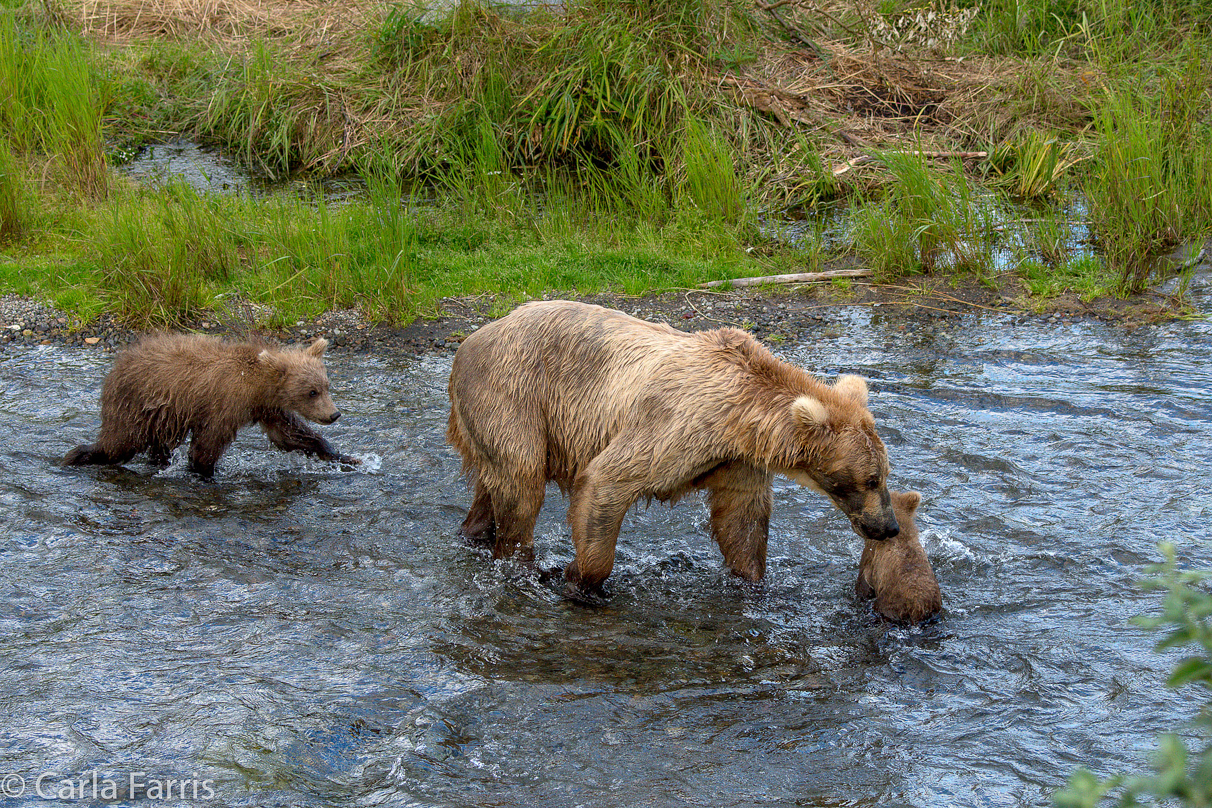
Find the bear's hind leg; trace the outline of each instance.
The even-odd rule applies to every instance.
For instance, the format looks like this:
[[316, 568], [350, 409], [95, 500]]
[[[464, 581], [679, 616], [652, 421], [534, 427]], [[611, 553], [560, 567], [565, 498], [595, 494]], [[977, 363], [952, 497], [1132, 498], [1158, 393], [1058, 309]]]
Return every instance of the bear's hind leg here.
[[96, 443], [79, 445], [67, 453], [60, 464], [64, 466], [99, 465], [119, 465], [128, 461], [145, 447], [142, 443], [127, 441], [117, 441], [103, 429]]
[[641, 481], [633, 478], [634, 465], [629, 461], [635, 452], [618, 439], [594, 459], [574, 483], [568, 516], [576, 557], [566, 568], [565, 579], [580, 594], [594, 594], [613, 570], [618, 535], [626, 512], [639, 497], [642, 489]]
[[189, 453], [189, 470], [205, 478], [209, 478], [213, 476], [215, 465], [222, 454], [235, 437], [234, 432], [230, 433], [209, 429], [204, 429], [200, 431], [195, 429], [191, 441]]
[[727, 566], [736, 574], [749, 581], [759, 581], [765, 574], [769, 521], [772, 509], [771, 474], [744, 463], [730, 463], [714, 471], [704, 479], [701, 485], [708, 489], [708, 505], [711, 513], [712, 533], [722, 552]]
[[130, 451], [110, 452], [101, 447], [100, 443], [95, 444], [82, 444], [69, 451], [60, 464], [64, 466], [100, 465], [117, 465], [127, 462], [138, 452]]
[[[485, 486], [491, 501], [491, 510], [495, 523], [493, 557], [498, 558], [514, 557], [524, 561], [532, 561], [534, 557], [533, 537], [534, 527], [544, 499], [545, 489], [545, 480], [542, 474], [532, 474], [517, 477], [497, 486]], [[475, 516], [475, 503], [468, 518]]]
[[487, 546], [494, 546], [496, 527], [491, 498], [487, 490], [479, 479], [477, 474], [474, 498], [467, 515], [458, 532], [459, 536], [470, 542]]

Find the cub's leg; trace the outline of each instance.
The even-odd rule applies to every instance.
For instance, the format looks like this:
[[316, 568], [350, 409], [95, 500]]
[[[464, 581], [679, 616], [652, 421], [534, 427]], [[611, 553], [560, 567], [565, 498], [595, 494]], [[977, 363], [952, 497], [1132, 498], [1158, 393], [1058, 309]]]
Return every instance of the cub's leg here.
[[360, 464], [360, 460], [340, 454], [318, 433], [310, 427], [302, 417], [293, 412], [282, 410], [276, 410], [260, 421], [267, 436], [274, 445], [285, 451], [299, 451], [324, 461], [334, 461], [347, 464]]
[[223, 431], [211, 428], [194, 429], [189, 452], [189, 469], [205, 478], [209, 478], [213, 476], [215, 464], [227, 447], [235, 439], [235, 431]]
[[712, 533], [722, 552], [727, 566], [736, 574], [750, 581], [759, 581], [765, 573], [769, 521], [772, 508], [772, 475], [745, 463], [735, 462], [724, 465], [710, 474], [699, 484], [708, 490], [708, 505], [711, 513]]
[[93, 444], [82, 444], [69, 451], [62, 461], [62, 465], [67, 466], [96, 465], [117, 465], [127, 462], [138, 453], [138, 449], [123, 447], [118, 449], [106, 448], [100, 442]]
[[80, 445], [68, 452], [61, 464], [65, 466], [121, 464], [127, 462], [147, 446], [141, 430], [131, 425], [123, 425], [118, 429], [105, 427], [104, 420], [96, 443]]

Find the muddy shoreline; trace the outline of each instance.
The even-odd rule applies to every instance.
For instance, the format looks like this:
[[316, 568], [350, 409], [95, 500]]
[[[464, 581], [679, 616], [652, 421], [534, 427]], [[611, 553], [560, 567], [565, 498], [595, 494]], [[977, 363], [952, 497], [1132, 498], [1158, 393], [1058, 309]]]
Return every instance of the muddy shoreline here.
[[[818, 284], [731, 290], [681, 290], [642, 296], [603, 294], [577, 296], [581, 300], [622, 310], [644, 319], [667, 322], [684, 331], [730, 326], [740, 327], [769, 342], [798, 341], [819, 324], [836, 318], [842, 310], [856, 306], [877, 309], [889, 316], [926, 313], [941, 320], [980, 312], [1003, 315], [1014, 321], [1036, 319], [1054, 323], [1093, 319], [1134, 326], [1193, 314], [1174, 281], [1131, 298], [1105, 298], [1087, 302], [1068, 294], [1042, 302], [1030, 299], [1016, 277], [1006, 274], [989, 281], [967, 278], [921, 277], [884, 285], [857, 281], [844, 285]], [[442, 299], [437, 317], [420, 318], [405, 326], [370, 322], [353, 310], [337, 310], [287, 328], [265, 329], [257, 324], [264, 312], [253, 305], [240, 303], [187, 324], [185, 329], [233, 338], [257, 336], [286, 344], [325, 336], [336, 350], [369, 351], [384, 349], [417, 354], [455, 350], [462, 339], [496, 315], [513, 307], [486, 296]], [[8, 295], [0, 298], [0, 352], [15, 345], [73, 345], [113, 351], [142, 334], [105, 314], [87, 323], [30, 298]], [[1208, 283], [1212, 266], [1205, 263], [1194, 269], [1195, 283]]]

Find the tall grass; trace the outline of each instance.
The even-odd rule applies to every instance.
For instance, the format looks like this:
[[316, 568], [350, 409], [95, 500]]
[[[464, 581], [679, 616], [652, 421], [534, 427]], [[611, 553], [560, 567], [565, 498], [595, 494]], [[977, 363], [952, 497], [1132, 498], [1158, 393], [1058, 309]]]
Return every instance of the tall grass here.
[[[579, 2], [524, 10], [463, 0], [446, 13], [432, 14], [410, 4], [391, 6], [357, 49], [349, 46], [328, 62], [304, 59], [266, 41], [231, 59], [197, 118], [200, 132], [236, 146], [246, 161], [277, 175], [302, 165], [332, 170], [360, 165], [371, 152], [388, 156], [397, 173], [433, 184], [483, 188], [485, 199], [519, 179], [570, 177], [613, 207], [633, 200], [641, 211], [665, 208], [652, 196], [654, 180], [666, 200], [684, 191], [722, 216], [735, 218], [741, 195], [738, 187], [727, 188], [729, 151], [723, 128], [710, 124], [718, 112], [714, 88], [705, 81], [708, 54], [744, 32], [729, 0], [638, 0], [616, 3]], [[638, 177], [644, 180], [618, 190], [615, 182]], [[680, 146], [703, 145], [707, 152]]]
[[682, 163], [685, 167], [684, 192], [698, 209], [712, 219], [724, 222], [739, 222], [746, 209], [746, 196], [735, 167], [735, 153], [730, 143], [717, 131], [692, 118], [687, 120], [682, 141]]
[[19, 27], [13, 15], [4, 13], [0, 18], [0, 134], [16, 151], [44, 156], [50, 161], [55, 175], [66, 186], [93, 198], [101, 197], [108, 191], [109, 180], [102, 139], [102, 115], [104, 102], [99, 78], [94, 75], [88, 49], [81, 41], [66, 33], [41, 28], [31, 31]]
[[212, 306], [215, 297], [237, 274], [242, 261], [240, 236], [228, 227], [224, 202], [215, 197], [204, 197], [184, 184], [172, 184], [162, 191], [137, 195], [118, 201], [98, 223], [94, 248], [105, 295], [124, 318], [137, 325], [165, 325], [192, 319]]
[[1133, 58], [1161, 46], [1171, 46], [1193, 30], [1207, 30], [1212, 21], [1212, 6], [1201, 0], [1026, 0], [990, 0], [984, 4], [973, 34], [978, 47], [987, 53], [1020, 56], [1095, 55], [1108, 62]]
[[200, 131], [233, 146], [243, 161], [273, 177], [283, 176], [296, 167], [321, 161], [328, 150], [340, 150], [343, 135], [340, 94], [330, 85], [322, 71], [307, 69], [307, 64], [288, 59], [261, 40], [242, 58], [232, 60], [217, 84], [197, 122]]
[[1105, 104], [1096, 112], [1097, 152], [1084, 186], [1098, 243], [1110, 267], [1118, 274], [1122, 291], [1133, 292], [1144, 289], [1157, 265], [1156, 258], [1184, 238], [1207, 231], [1212, 225], [1212, 124], [1205, 120], [1209, 97], [1200, 53], [1190, 49], [1184, 70], [1164, 79], [1159, 93], [1152, 93], [1127, 84], [1109, 92]]
[[[374, 319], [402, 323], [436, 311], [443, 297], [490, 294], [516, 300], [554, 290], [583, 295], [608, 290], [636, 294], [752, 272], [744, 244], [697, 211], [672, 214], [668, 224], [659, 228], [634, 220], [598, 215], [582, 193], [556, 183], [556, 195], [519, 197], [520, 203], [491, 208], [458, 194], [420, 203], [408, 195], [393, 173], [370, 173], [368, 198], [328, 205], [322, 198], [205, 196], [182, 186], [116, 195], [105, 211], [82, 228], [94, 270], [72, 279], [132, 326], [146, 327], [187, 323], [226, 305], [228, 292], [275, 309], [274, 325], [337, 308], [355, 307]], [[27, 290], [38, 288], [37, 271], [20, 281]]]
[[992, 205], [978, 196], [977, 191], [960, 170], [945, 174], [933, 170], [925, 158], [909, 153], [885, 153], [879, 156], [894, 178], [883, 199], [855, 209], [851, 235], [852, 245], [871, 265], [879, 277], [889, 279], [917, 272], [930, 272], [944, 267], [960, 271], [986, 272], [992, 268]]
[[18, 239], [27, 227], [27, 213], [25, 209], [25, 179], [8, 143], [0, 140], [0, 243], [6, 243]]
[[1024, 201], [1037, 201], [1054, 195], [1058, 190], [1061, 182], [1071, 168], [1081, 162], [1074, 143], [1061, 141], [1055, 137], [1049, 137], [1036, 130], [1031, 130], [1013, 140], [1000, 145], [990, 155], [989, 166], [994, 175], [992, 184], [1007, 191], [1013, 199]]

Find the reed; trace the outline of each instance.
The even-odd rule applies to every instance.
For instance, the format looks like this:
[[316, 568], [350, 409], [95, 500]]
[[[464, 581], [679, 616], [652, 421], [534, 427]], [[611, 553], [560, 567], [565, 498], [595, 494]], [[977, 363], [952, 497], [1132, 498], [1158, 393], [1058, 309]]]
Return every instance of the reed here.
[[1045, 135], [1037, 130], [1031, 130], [995, 148], [988, 163], [993, 176], [991, 182], [993, 186], [1005, 190], [1014, 200], [1034, 202], [1055, 196], [1070, 169], [1082, 161], [1075, 144]]

